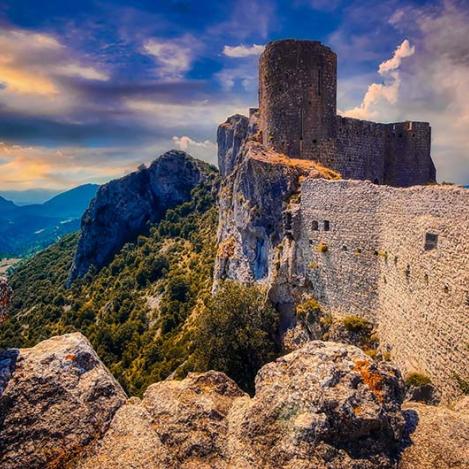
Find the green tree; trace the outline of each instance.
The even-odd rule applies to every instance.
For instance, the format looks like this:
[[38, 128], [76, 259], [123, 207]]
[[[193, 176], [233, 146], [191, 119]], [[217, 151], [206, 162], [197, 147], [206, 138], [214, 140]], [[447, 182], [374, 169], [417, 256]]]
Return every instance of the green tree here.
[[254, 381], [257, 371], [266, 363], [275, 359], [279, 352], [279, 348], [276, 338], [278, 323], [278, 314], [266, 298], [264, 292], [257, 286], [244, 286], [234, 282], [226, 281], [215, 295], [207, 300], [206, 307], [198, 318], [194, 335], [194, 353], [193, 357], [196, 370], [204, 371], [212, 369], [224, 372], [233, 379], [245, 390], [252, 393], [254, 389]]

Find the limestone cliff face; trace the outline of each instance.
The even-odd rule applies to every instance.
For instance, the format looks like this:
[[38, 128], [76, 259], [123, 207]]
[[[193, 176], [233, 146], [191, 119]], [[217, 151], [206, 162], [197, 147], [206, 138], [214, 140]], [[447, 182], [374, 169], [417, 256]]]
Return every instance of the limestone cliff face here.
[[249, 118], [241, 115], [237, 114], [228, 118], [225, 123], [220, 125], [217, 132], [218, 154], [218, 159], [220, 174], [224, 177], [231, 173], [235, 165], [241, 149], [248, 135]]
[[138, 235], [144, 233], [150, 223], [159, 221], [167, 210], [189, 200], [192, 189], [204, 179], [204, 164], [194, 159], [184, 152], [174, 150], [166, 153], [153, 162], [149, 168], [145, 168], [102, 186], [82, 218], [80, 239], [69, 279], [69, 284], [86, 274], [92, 265], [98, 270], [107, 264], [126, 242], [135, 240]]
[[[296, 290], [301, 290], [305, 276], [296, 270], [303, 265], [295, 258], [302, 255], [296, 243], [300, 227], [300, 216], [299, 207], [301, 183], [306, 176], [313, 178], [318, 177], [333, 179], [338, 177], [337, 173], [326, 169], [313, 161], [292, 159], [268, 149], [258, 142], [250, 130], [242, 147], [235, 146], [238, 152], [227, 153], [224, 146], [227, 123], [220, 127], [219, 133], [222, 137], [219, 166], [225, 167], [229, 166], [224, 159], [228, 153], [230, 162], [235, 161], [234, 167], [225, 176], [219, 198], [219, 216], [218, 249], [215, 270], [215, 286], [220, 280], [231, 279], [246, 283], [254, 281], [262, 283], [269, 287], [271, 299], [281, 308], [291, 303]], [[226, 122], [239, 122], [235, 115]], [[234, 132], [231, 124], [229, 132]]]

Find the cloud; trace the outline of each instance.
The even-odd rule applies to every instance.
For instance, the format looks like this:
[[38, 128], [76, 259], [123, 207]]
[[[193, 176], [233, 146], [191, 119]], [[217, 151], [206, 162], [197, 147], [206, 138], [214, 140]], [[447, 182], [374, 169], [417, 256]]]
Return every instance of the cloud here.
[[411, 46], [408, 40], [406, 39], [396, 49], [392, 58], [380, 64], [378, 71], [379, 74], [383, 76], [390, 72], [398, 69], [401, 64], [402, 59], [412, 56], [415, 52], [415, 47]]
[[177, 129], [199, 134], [208, 133], [215, 134], [217, 126], [226, 119], [227, 116], [237, 113], [246, 114], [249, 106], [239, 101], [219, 101], [221, 102], [207, 100], [197, 101], [188, 101], [184, 103], [164, 103], [141, 99], [128, 99], [126, 102], [127, 107], [135, 113], [136, 119], [142, 119], [147, 123], [159, 129], [172, 129], [173, 131]]
[[403, 59], [414, 55], [415, 51], [415, 47], [411, 46], [409, 41], [406, 39], [397, 47], [392, 57], [379, 65], [378, 73], [387, 80], [383, 83], [372, 83], [369, 87], [360, 105], [351, 109], [340, 112], [343, 116], [364, 119], [376, 118], [380, 112], [375, 108], [383, 101], [390, 104], [396, 104], [398, 99], [401, 82], [399, 68]]
[[193, 139], [187, 136], [174, 136], [172, 140], [174, 144], [177, 148], [190, 154], [196, 157], [204, 160], [210, 163], [215, 164], [217, 163], [217, 144], [209, 140], [199, 141]]
[[[10, 29], [4, 28], [0, 33], [0, 81], [3, 85], [0, 91], [0, 97], [22, 95], [45, 97], [58, 96], [63, 90], [60, 83], [60, 77], [79, 77], [89, 80], [105, 80], [109, 78], [107, 73], [90, 64], [51, 35], [32, 32], [20, 29]], [[9, 104], [13, 104], [12, 98]]]
[[171, 40], [152, 38], [145, 41], [143, 48], [145, 52], [154, 58], [157, 64], [157, 74], [159, 78], [172, 80], [177, 79], [181, 79], [190, 69], [195, 56], [195, 52], [198, 47], [198, 41], [190, 35], [186, 35], [176, 39]]
[[265, 47], [264, 45], [254, 44], [250, 46], [243, 45], [233, 46], [229, 46], [225, 45], [223, 51], [223, 55], [233, 58], [243, 58], [251, 56], [256, 56], [260, 55], [263, 51]]
[[3, 161], [0, 177], [0, 187], [4, 190], [22, 190], [34, 187], [43, 187], [60, 189], [87, 182], [105, 180], [111, 177], [119, 177], [128, 169], [128, 165], [109, 161], [103, 158], [109, 150], [74, 147], [66, 147], [58, 149], [36, 146], [25, 146], [0, 142], [0, 154]]
[[[392, 58], [383, 62], [380, 67], [384, 83], [372, 83], [359, 106], [349, 106], [346, 115], [362, 118], [372, 118], [377, 121], [392, 122], [407, 120], [424, 121], [430, 122], [432, 129], [432, 155], [436, 165], [438, 179], [467, 184], [469, 180], [469, 77], [469, 13], [466, 2], [446, 1], [440, 4], [429, 7], [406, 6], [397, 8], [388, 16], [388, 21], [399, 35], [409, 37], [409, 44], [401, 44]], [[339, 83], [339, 90], [343, 84], [349, 89], [355, 89], [367, 79], [365, 75], [350, 77]]]

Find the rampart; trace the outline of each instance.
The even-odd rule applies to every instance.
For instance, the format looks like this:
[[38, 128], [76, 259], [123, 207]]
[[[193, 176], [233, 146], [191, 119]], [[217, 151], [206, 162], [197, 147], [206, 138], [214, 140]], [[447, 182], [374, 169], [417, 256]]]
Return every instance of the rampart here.
[[435, 168], [430, 155], [431, 143], [431, 128], [427, 122], [406, 122], [382, 124], [336, 116], [337, 72], [337, 58], [332, 50], [316, 41], [288, 40], [270, 42], [261, 56], [259, 66], [259, 105], [261, 141], [267, 147], [293, 158], [315, 160], [341, 173], [344, 178], [365, 179], [375, 183], [406, 187], [436, 181]]
[[298, 242], [311, 291], [317, 297], [324, 309], [336, 315], [359, 314], [378, 324], [380, 339], [384, 347], [388, 347], [395, 362], [406, 372], [417, 371], [430, 375], [439, 388], [449, 395], [457, 391], [456, 376], [467, 378], [469, 358], [468, 340], [469, 336], [469, 273], [467, 269], [469, 262], [469, 190], [449, 186], [422, 186], [400, 189], [352, 180], [329, 181], [318, 179], [309, 179], [303, 183], [301, 194], [301, 233]]

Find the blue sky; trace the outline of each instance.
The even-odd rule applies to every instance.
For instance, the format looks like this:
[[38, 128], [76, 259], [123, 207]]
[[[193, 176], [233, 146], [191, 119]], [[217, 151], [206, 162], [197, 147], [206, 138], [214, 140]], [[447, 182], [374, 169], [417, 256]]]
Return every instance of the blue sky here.
[[257, 60], [264, 44], [271, 40], [288, 37], [322, 40], [337, 52], [339, 69], [338, 107], [341, 114], [378, 121], [429, 120], [433, 127], [433, 155], [439, 171], [439, 179], [465, 183], [469, 182], [469, 6], [467, 1], [410, 1], [406, 0], [362, 1], [329, 0], [147, 1], [70, 1], [0, 0], [0, 190], [40, 188], [62, 189], [89, 182], [102, 182], [121, 175], [175, 146], [212, 162], [216, 161], [215, 128], [229, 115], [257, 105]]

